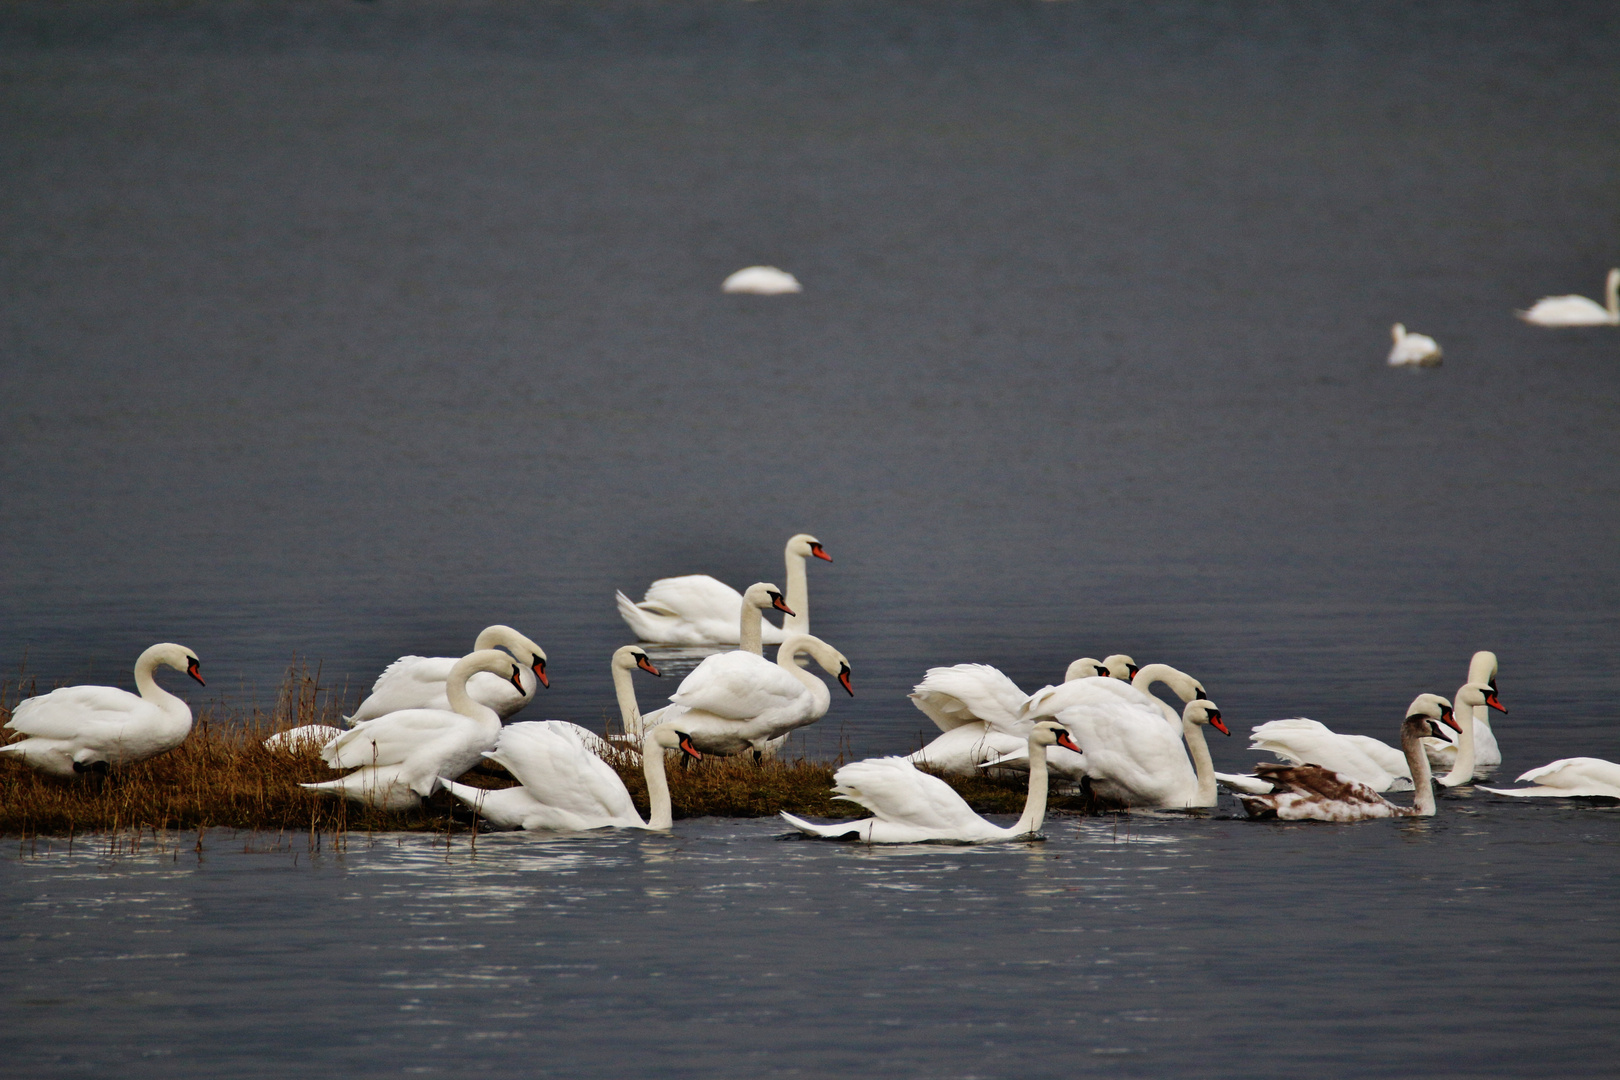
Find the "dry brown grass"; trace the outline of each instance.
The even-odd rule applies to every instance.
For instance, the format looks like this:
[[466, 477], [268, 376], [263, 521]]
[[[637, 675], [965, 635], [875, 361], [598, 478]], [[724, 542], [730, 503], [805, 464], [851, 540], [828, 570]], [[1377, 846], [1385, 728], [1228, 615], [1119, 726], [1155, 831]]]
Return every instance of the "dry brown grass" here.
[[[23, 836], [101, 833], [164, 836], [211, 827], [281, 833], [328, 833], [443, 830], [471, 824], [471, 814], [441, 791], [421, 811], [389, 812], [300, 788], [298, 784], [336, 777], [314, 750], [296, 753], [266, 750], [261, 741], [271, 733], [306, 724], [341, 725], [342, 703], [306, 671], [290, 672], [272, 710], [202, 709], [185, 744], [171, 752], [116, 772], [104, 780], [90, 776], [62, 780], [8, 759], [0, 760], [0, 835]], [[835, 762], [771, 759], [757, 764], [750, 758], [707, 758], [687, 768], [672, 767], [669, 774], [674, 817], [765, 817], [783, 810], [811, 817], [856, 818], [864, 812], [854, 804], [830, 798]], [[977, 811], [996, 813], [1020, 813], [1025, 797], [1024, 783], [985, 778], [946, 778]], [[626, 753], [613, 762], [644, 816], [647, 810], [646, 790], [638, 758]], [[485, 787], [509, 786], [513, 780], [491, 764], [463, 777], [464, 782]], [[1049, 805], [1054, 812], [1090, 810], [1079, 797], [1054, 797]], [[0, 722], [10, 718], [8, 705], [18, 697], [15, 683], [0, 689]]]

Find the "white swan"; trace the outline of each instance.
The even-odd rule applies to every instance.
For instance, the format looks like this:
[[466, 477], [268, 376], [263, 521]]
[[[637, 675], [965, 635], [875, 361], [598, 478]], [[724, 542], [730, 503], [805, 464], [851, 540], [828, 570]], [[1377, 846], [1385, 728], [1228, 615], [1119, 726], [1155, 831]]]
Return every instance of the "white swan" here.
[[[1410, 789], [1412, 785], [1410, 769], [1403, 754], [1395, 748], [1372, 737], [1337, 733], [1318, 721], [1301, 717], [1272, 721], [1252, 728], [1250, 750], [1272, 753], [1284, 762], [1294, 764], [1314, 764], [1341, 774], [1378, 792]], [[1257, 791], [1270, 791], [1270, 785], [1262, 782]], [[1223, 775], [1218, 779], [1235, 784], [1234, 780]]]
[[1514, 789], [1481, 788], [1496, 794], [1518, 797], [1603, 797], [1620, 799], [1620, 764], [1597, 758], [1577, 757], [1558, 760], [1526, 772], [1517, 778], [1517, 782], [1532, 782], [1536, 786]]
[[[343, 718], [351, 725], [406, 709], [451, 709], [446, 689], [447, 677], [459, 658], [402, 656], [389, 665], [374, 682], [371, 692], [351, 716]], [[541, 647], [511, 627], [497, 624], [483, 629], [474, 642], [473, 652], [505, 647], [524, 668], [519, 689], [501, 675], [480, 671], [467, 684], [472, 698], [492, 709], [504, 720], [523, 708], [533, 697], [537, 685], [550, 687], [545, 671], [547, 656]]]
[[1217, 795], [1213, 766], [1202, 730], [1206, 723], [1229, 735], [1218, 708], [1206, 698], [1193, 699], [1184, 708], [1179, 732], [1164, 723], [1161, 713], [1138, 692], [1114, 679], [1083, 679], [1039, 691], [1027, 702], [1022, 715], [1031, 719], [1054, 718], [1067, 727], [1084, 756], [1084, 770], [1094, 794], [1100, 801], [1125, 807], [1158, 808], [1187, 808], [1215, 806]]
[[611, 659], [610, 668], [623, 731], [629, 737], [639, 740], [644, 733], [645, 727], [630, 672], [638, 668], [660, 678], [662, 673], [654, 666], [646, 653], [638, 647], [631, 645], [617, 649]]
[[334, 781], [299, 785], [314, 791], [331, 793], [389, 810], [412, 809], [432, 793], [441, 776], [458, 777], [479, 762], [482, 753], [495, 747], [501, 728], [501, 717], [490, 707], [469, 696], [468, 681], [478, 671], [506, 675], [514, 687], [520, 687], [520, 669], [510, 656], [497, 650], [477, 650], [455, 662], [445, 683], [450, 710], [406, 709], [361, 722], [325, 747], [321, 757], [333, 768], [356, 770]]
[[1386, 362], [1391, 366], [1426, 367], [1440, 366], [1442, 360], [1442, 350], [1434, 339], [1426, 335], [1408, 332], [1402, 323], [1395, 323], [1392, 328], [1393, 345]]
[[[1474, 725], [1474, 746], [1476, 770], [1491, 769], [1502, 763], [1500, 748], [1490, 722], [1490, 707], [1480, 706], [1472, 709]], [[1498, 660], [1493, 652], [1481, 650], [1471, 656], [1467, 683], [1487, 685], [1493, 693], [1497, 691]], [[1450, 770], [1454, 765], [1459, 747], [1458, 741], [1443, 742], [1431, 740], [1424, 745], [1431, 763], [1436, 769]], [[1461, 720], [1467, 715], [1460, 707], [1455, 715]]]
[[1064, 726], [1048, 721], [1034, 724], [1027, 741], [1027, 753], [1031, 762], [1025, 810], [1017, 823], [1009, 828], [998, 827], [979, 815], [944, 781], [921, 772], [904, 759], [893, 757], [871, 759], [845, 765], [834, 774], [836, 797], [858, 803], [874, 816], [859, 821], [818, 825], [782, 811], [781, 816], [802, 833], [822, 838], [849, 838], [868, 843], [913, 843], [933, 841], [976, 842], [1023, 838], [1038, 834], [1045, 817], [1048, 784], [1046, 747], [1061, 746], [1078, 751]]
[[1438, 737], [1438, 724], [1442, 721], [1455, 728], [1455, 722], [1445, 716], [1431, 694], [1415, 699], [1402, 726], [1401, 742], [1415, 783], [1414, 804], [1410, 807], [1394, 805], [1368, 786], [1319, 765], [1288, 765], [1264, 763], [1256, 767], [1257, 776], [1274, 787], [1270, 794], [1237, 794], [1250, 817], [1333, 822], [1350, 822], [1393, 817], [1432, 816], [1436, 809], [1429, 765], [1420, 742], [1424, 737]]
[[176, 748], [185, 740], [192, 726], [192, 713], [186, 702], [158, 686], [153, 673], [160, 664], [181, 670], [203, 684], [197, 656], [186, 646], [161, 642], [143, 651], [133, 669], [139, 696], [117, 688], [87, 685], [63, 687], [18, 703], [5, 727], [28, 737], [0, 748], [1, 753], [47, 773], [63, 776], [92, 771], [101, 772], [142, 761]]
[[743, 593], [740, 614], [738, 637], [738, 650], [763, 657], [763, 630], [765, 623], [761, 612], [766, 608], [775, 608], [791, 618], [797, 613], [786, 604], [779, 589], [773, 584], [760, 582], [752, 585]]
[[791, 731], [819, 720], [830, 708], [830, 692], [820, 679], [799, 667], [794, 658], [801, 652], [810, 655], [853, 696], [850, 665], [844, 655], [812, 635], [792, 635], [782, 644], [774, 664], [750, 653], [735, 651], [709, 656], [688, 675], [670, 699], [672, 704], [644, 718], [645, 727], [670, 724], [688, 734], [693, 745], [702, 752], [725, 757], [751, 750], [760, 755], [775, 748]]
[[757, 265], [744, 268], [729, 275], [722, 284], [722, 292], [761, 295], [778, 295], [802, 292], [802, 286], [795, 276], [772, 266]]
[[[955, 775], [976, 775], [981, 768], [1005, 762], [1007, 768], [1020, 771], [1027, 768], [1026, 742], [1032, 722], [1017, 715], [1028, 696], [1002, 672], [990, 665], [963, 664], [929, 669], [908, 698], [942, 730], [942, 734], [904, 760]], [[1083, 776], [1083, 758], [1061, 746], [1048, 755], [1049, 771], [1072, 781]], [[1072, 662], [1066, 670], [1065, 681], [1108, 675], [1104, 662], [1084, 656]]]
[[1538, 300], [1530, 309], [1516, 312], [1517, 317], [1528, 323], [1549, 327], [1620, 325], [1620, 269], [1610, 269], [1606, 281], [1606, 307], [1579, 295], [1550, 296]]
[[1458, 689], [1455, 699], [1455, 716], [1461, 718], [1456, 744], [1455, 760], [1449, 772], [1436, 780], [1442, 786], [1453, 787], [1471, 784], [1476, 777], [1488, 774], [1489, 769], [1476, 769], [1476, 726], [1473, 720], [1475, 707], [1488, 706], [1506, 714], [1507, 708], [1502, 705], [1493, 688], [1484, 684], [1468, 683]]
[[[616, 602], [621, 617], [642, 642], [694, 646], [737, 644], [742, 604], [741, 593], [708, 575], [688, 575], [657, 580], [648, 588], [641, 603], [632, 602], [623, 592], [616, 592]], [[784, 553], [787, 581], [786, 604], [793, 614], [785, 617], [782, 629], [767, 623], [762, 630], [765, 644], [780, 644], [788, 633], [809, 634], [809, 611], [805, 559], [812, 556], [829, 562], [833, 561], [813, 535], [798, 533], [788, 540]]]
[[1106, 671], [1102, 673], [1126, 682], [1132, 681], [1141, 669], [1130, 656], [1123, 654], [1114, 654], [1107, 657], [1101, 662]]
[[502, 729], [496, 749], [483, 755], [498, 763], [519, 780], [521, 786], [497, 790], [479, 789], [440, 777], [440, 784], [496, 827], [531, 830], [579, 831], [610, 827], [667, 830], [672, 827], [672, 806], [665, 769], [665, 750], [678, 749], [694, 758], [702, 758], [686, 736], [667, 725], [645, 734], [641, 757], [649, 794], [649, 819], [643, 822], [622, 779], [579, 734], [585, 729], [561, 721], [515, 723]]

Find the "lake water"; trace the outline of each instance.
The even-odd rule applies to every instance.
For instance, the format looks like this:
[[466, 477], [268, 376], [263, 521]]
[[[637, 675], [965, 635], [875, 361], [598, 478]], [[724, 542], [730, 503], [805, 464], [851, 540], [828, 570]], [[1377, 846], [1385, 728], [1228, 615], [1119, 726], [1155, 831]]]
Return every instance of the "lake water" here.
[[[605, 658], [627, 638], [611, 599], [669, 573], [708, 572], [737, 585], [780, 576], [783, 539], [814, 531], [837, 561], [810, 567], [814, 629], [851, 658], [856, 689], [801, 741], [809, 754], [909, 751], [928, 724], [903, 696], [930, 665], [981, 660], [1034, 690], [1079, 656], [1123, 651], [1197, 674], [1235, 729], [1290, 714], [1389, 739], [1416, 692], [1452, 693], [1478, 647], [1501, 656], [1503, 777], [1572, 753], [1620, 759], [1614, 658], [1620, 650], [1620, 334], [1528, 328], [1510, 314], [1550, 292], [1595, 296], [1620, 254], [1620, 21], [1610, 5], [1322, 5], [430, 3], [8, 4], [0, 19], [0, 658], [42, 682], [118, 681], [152, 640], [188, 643], [223, 701], [265, 702], [295, 655], [352, 693], [400, 652], [458, 653], [487, 622], [511, 622], [546, 646], [554, 688], [527, 714], [597, 723], [613, 709]], [[220, 834], [172, 859], [24, 850], [4, 863], [4, 1018], [34, 1036], [0, 1065], [18, 1075], [199, 1075], [464, 1069], [552, 1076], [1019, 1075], [1607, 1075], [1616, 1056], [1615, 815], [1609, 807], [1524, 806], [1483, 794], [1445, 798], [1433, 822], [1313, 830], [1204, 818], [1052, 822], [1044, 846], [886, 851], [776, 841], [770, 822], [678, 822], [674, 837], [480, 838], [477, 855], [410, 837], [311, 857]], [[720, 295], [719, 280], [753, 262], [791, 269], [807, 291], [778, 299]], [[1445, 366], [1413, 374], [1383, 364], [1393, 321], [1440, 339]], [[1237, 737], [1213, 748], [1222, 770], [1254, 760]], [[674, 688], [639, 679], [645, 707]]]

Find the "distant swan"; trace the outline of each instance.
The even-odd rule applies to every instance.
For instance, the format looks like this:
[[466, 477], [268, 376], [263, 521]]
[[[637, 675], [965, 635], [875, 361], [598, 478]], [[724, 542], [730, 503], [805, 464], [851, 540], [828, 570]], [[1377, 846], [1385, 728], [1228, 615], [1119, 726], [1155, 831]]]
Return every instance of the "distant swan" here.
[[1606, 308], [1580, 295], [1569, 295], [1545, 297], [1537, 301], [1530, 309], [1516, 312], [1517, 316], [1527, 323], [1549, 327], [1620, 325], [1620, 269], [1610, 269], [1606, 282]]
[[1425, 737], [1438, 737], [1438, 723], [1442, 721], [1455, 728], [1455, 721], [1445, 717], [1441, 705], [1428, 694], [1414, 701], [1403, 724], [1401, 742], [1415, 786], [1414, 805], [1407, 807], [1391, 803], [1373, 789], [1339, 773], [1317, 765], [1287, 765], [1263, 763], [1256, 767], [1257, 779], [1272, 784], [1271, 794], [1237, 794], [1250, 817], [1347, 823], [1381, 818], [1427, 816], [1435, 814], [1435, 800], [1428, 761], [1421, 744]]
[[143, 651], [133, 669], [139, 696], [117, 688], [87, 685], [63, 687], [18, 703], [5, 727], [29, 737], [0, 748], [1, 753], [47, 773], [69, 777], [82, 772], [101, 772], [149, 759], [183, 744], [192, 726], [192, 713], [186, 702], [158, 686], [153, 674], [160, 663], [181, 671], [203, 684], [197, 656], [186, 646], [160, 642]]
[[[619, 614], [641, 642], [694, 646], [737, 645], [743, 597], [735, 589], [708, 575], [688, 575], [656, 580], [647, 590], [641, 603], [632, 602], [622, 591], [615, 594]], [[821, 543], [812, 536], [800, 533], [789, 538], [784, 550], [787, 585], [785, 604], [794, 614], [785, 617], [782, 628], [769, 624], [762, 627], [764, 644], [780, 644], [789, 633], [809, 634], [809, 612], [805, 558], [812, 557], [832, 562]]]
[[1537, 786], [1515, 789], [1481, 788], [1496, 794], [1518, 797], [1603, 797], [1620, 799], [1620, 764], [1597, 758], [1576, 757], [1558, 760], [1536, 769], [1529, 770], [1517, 778], [1517, 782], [1532, 782]]
[[750, 266], [737, 271], [728, 276], [722, 284], [722, 292], [762, 295], [777, 295], [802, 292], [802, 285], [792, 274], [771, 266]]
[[1434, 339], [1426, 335], [1408, 332], [1402, 323], [1395, 323], [1392, 328], [1393, 345], [1386, 362], [1391, 366], [1427, 367], [1439, 366], [1442, 361], [1442, 350]]
[[[353, 724], [405, 709], [450, 709], [446, 688], [449, 673], [459, 658], [402, 656], [389, 665], [376, 680], [369, 695], [346, 721]], [[504, 648], [510, 651], [523, 667], [520, 691], [500, 675], [481, 671], [467, 683], [472, 698], [493, 709], [504, 720], [523, 708], [533, 697], [537, 685], [550, 687], [545, 670], [547, 657], [542, 647], [511, 627], [497, 624], [485, 628], [476, 638], [472, 651]]]
[[975, 842], [1024, 838], [1037, 835], [1044, 820], [1048, 789], [1046, 747], [1062, 746], [1078, 752], [1067, 730], [1059, 723], [1044, 720], [1033, 725], [1027, 743], [1030, 766], [1026, 804], [1020, 820], [1009, 828], [998, 827], [980, 816], [944, 781], [919, 771], [903, 758], [891, 757], [864, 760], [841, 767], [834, 775], [836, 797], [863, 805], [874, 816], [862, 820], [824, 825], [812, 823], [782, 811], [781, 817], [806, 835], [830, 839], [846, 838], [868, 843], [914, 843], [934, 841]]

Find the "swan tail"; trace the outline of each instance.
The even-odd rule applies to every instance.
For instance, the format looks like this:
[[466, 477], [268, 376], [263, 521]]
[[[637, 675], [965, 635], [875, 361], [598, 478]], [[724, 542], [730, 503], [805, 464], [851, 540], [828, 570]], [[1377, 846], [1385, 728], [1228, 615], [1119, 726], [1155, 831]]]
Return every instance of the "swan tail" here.
[[1213, 774], [1218, 784], [1236, 793], [1258, 795], [1270, 794], [1275, 790], [1272, 784], [1255, 776], [1247, 775], [1226, 774], [1217, 772]]
[[657, 620], [672, 618], [674, 613], [657, 605], [635, 603], [621, 591], [616, 591], [615, 596], [616, 605], [621, 618], [637, 636], [638, 640], [656, 642], [664, 640], [663, 631]]
[[778, 815], [802, 833], [821, 838], [831, 838], [849, 836], [858, 836], [857, 822], [851, 822], [828, 825], [818, 825], [804, 820], [782, 810]]
[[489, 794], [487, 790], [466, 785], [441, 777], [436, 777], [437, 784], [466, 806], [475, 810], [480, 810], [484, 798]]

